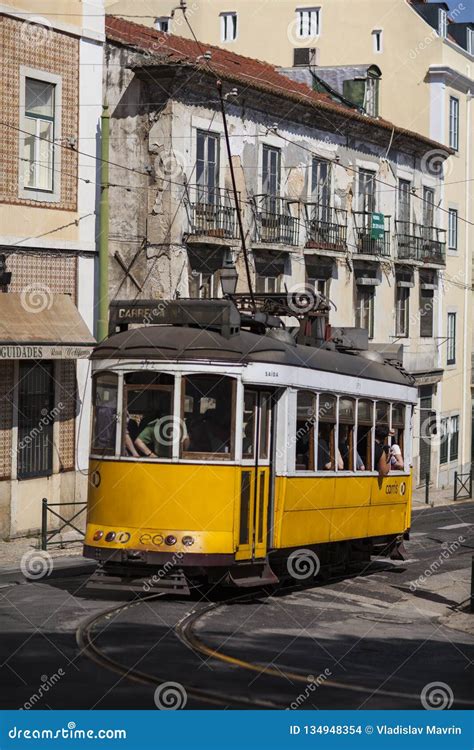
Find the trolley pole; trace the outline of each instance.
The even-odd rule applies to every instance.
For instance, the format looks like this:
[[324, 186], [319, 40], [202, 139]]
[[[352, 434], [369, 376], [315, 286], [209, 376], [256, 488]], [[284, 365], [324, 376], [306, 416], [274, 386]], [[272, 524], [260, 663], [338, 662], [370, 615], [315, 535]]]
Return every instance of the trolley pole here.
[[109, 146], [110, 118], [108, 105], [105, 101], [101, 118], [101, 164], [99, 218], [99, 258], [98, 311], [97, 334], [98, 341], [102, 341], [107, 336], [108, 328], [108, 264], [109, 208]]

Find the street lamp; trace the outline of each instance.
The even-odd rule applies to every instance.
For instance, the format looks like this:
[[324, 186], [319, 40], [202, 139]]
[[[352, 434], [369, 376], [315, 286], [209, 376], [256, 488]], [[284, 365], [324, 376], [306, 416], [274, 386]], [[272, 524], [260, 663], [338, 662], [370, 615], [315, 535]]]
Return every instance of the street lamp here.
[[235, 294], [237, 285], [238, 278], [238, 274], [234, 265], [232, 264], [221, 269], [220, 276], [221, 286], [224, 297], [230, 297]]

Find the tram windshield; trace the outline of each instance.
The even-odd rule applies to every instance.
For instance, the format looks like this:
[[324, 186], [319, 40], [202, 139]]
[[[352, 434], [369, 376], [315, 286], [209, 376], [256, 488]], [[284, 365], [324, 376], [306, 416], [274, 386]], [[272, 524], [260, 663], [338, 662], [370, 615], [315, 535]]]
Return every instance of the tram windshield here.
[[130, 373], [125, 376], [124, 391], [124, 418], [122, 446], [122, 455], [138, 457], [148, 457], [171, 458], [174, 437], [176, 426], [173, 416], [173, 399], [174, 377], [166, 374], [147, 372]]
[[209, 375], [193, 375], [183, 378], [183, 395], [181, 420], [189, 437], [182, 449], [182, 456], [199, 458], [214, 455], [229, 459], [233, 457], [234, 451], [234, 432], [233, 417], [235, 409], [235, 381], [229, 377]]

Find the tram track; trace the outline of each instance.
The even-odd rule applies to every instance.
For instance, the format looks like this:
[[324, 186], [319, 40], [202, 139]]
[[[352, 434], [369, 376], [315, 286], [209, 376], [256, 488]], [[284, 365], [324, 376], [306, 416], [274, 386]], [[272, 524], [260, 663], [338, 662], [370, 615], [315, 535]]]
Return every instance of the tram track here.
[[[185, 616], [178, 624], [175, 629], [180, 640], [192, 650], [208, 658], [215, 659], [223, 663], [252, 672], [280, 679], [302, 683], [307, 687], [311, 684], [308, 675], [287, 670], [282, 667], [267, 666], [242, 659], [207, 645], [195, 632], [197, 626], [200, 620], [223, 606], [227, 606], [231, 602], [220, 602], [210, 604]], [[421, 695], [402, 692], [371, 688], [356, 684], [345, 683], [328, 678], [320, 683], [321, 687], [327, 687], [369, 695], [375, 694], [390, 698], [411, 699], [419, 703]], [[237, 598], [241, 601], [249, 601], [253, 598], [259, 598], [258, 594]], [[463, 705], [472, 706], [474, 701], [458, 699], [457, 702]], [[236, 598], [230, 601], [236, 602]]]
[[[232, 604], [247, 603], [260, 599], [268, 593], [260, 589], [254, 592], [231, 597], [222, 601], [209, 603], [187, 612], [172, 629], [182, 644], [194, 653], [207, 659], [214, 659], [222, 664], [272, 678], [300, 683], [308, 687], [311, 683], [307, 674], [247, 660], [208, 645], [195, 631], [203, 619], [223, 608]], [[155, 601], [165, 597], [166, 593], [157, 593], [137, 600], [109, 608], [89, 618], [78, 626], [76, 640], [82, 652], [96, 663], [108, 669], [123, 678], [134, 682], [157, 687], [168, 681], [170, 676], [151, 674], [123, 664], [109, 656], [96, 645], [93, 632], [100, 622], [130, 608]], [[243, 696], [224, 696], [216, 692], [187, 685], [181, 682], [189, 697], [216, 706], [241, 708], [284, 709], [288, 706], [271, 701]], [[343, 682], [328, 678], [321, 682], [321, 686], [370, 696], [374, 694], [388, 698], [409, 699], [419, 703], [421, 695], [383, 689], [376, 689], [358, 684]], [[302, 590], [302, 586], [293, 584], [280, 587], [279, 591], [289, 592]], [[473, 706], [473, 701], [458, 699], [459, 704]], [[341, 579], [339, 575], [328, 579], [326, 583], [336, 582]], [[344, 576], [344, 581], [348, 578], [359, 578], [358, 575]]]
[[[157, 593], [134, 601], [108, 608], [88, 618], [80, 624], [76, 631], [76, 641], [82, 653], [98, 665], [105, 668], [121, 677], [136, 683], [157, 687], [169, 681], [169, 676], [148, 673], [133, 667], [128, 666], [111, 657], [96, 645], [97, 635], [94, 639], [94, 631], [102, 621], [136, 606], [158, 600], [166, 595], [165, 593]], [[196, 688], [192, 686], [184, 685], [187, 696], [209, 704], [227, 707], [232, 706], [236, 708], [249, 708], [258, 707], [268, 709], [278, 709], [283, 707], [270, 701], [251, 699], [243, 696], [235, 697], [224, 697], [220, 694], [212, 691]]]

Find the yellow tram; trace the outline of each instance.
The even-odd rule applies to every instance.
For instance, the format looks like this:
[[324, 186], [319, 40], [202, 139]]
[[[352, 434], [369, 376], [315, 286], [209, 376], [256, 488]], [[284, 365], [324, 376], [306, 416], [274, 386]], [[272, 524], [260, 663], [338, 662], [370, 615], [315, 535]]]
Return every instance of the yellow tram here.
[[[393, 550], [410, 528], [412, 415], [417, 393], [408, 375], [374, 353], [346, 348], [345, 352], [324, 341], [299, 343], [273, 316], [240, 314], [232, 301], [174, 301], [159, 309], [117, 307], [119, 323], [156, 320], [158, 325], [141, 325], [115, 333], [96, 347], [92, 356], [94, 406], [87, 525], [84, 554], [101, 562], [106, 573], [131, 581], [158, 573], [160, 585], [181, 589], [187, 582], [196, 580], [219, 581], [245, 586], [278, 580], [292, 555], [313, 553], [322, 564], [346, 560], [354, 553], [368, 555], [374, 551]], [[382, 477], [377, 467], [376, 427], [385, 426], [403, 453], [403, 466]]]

